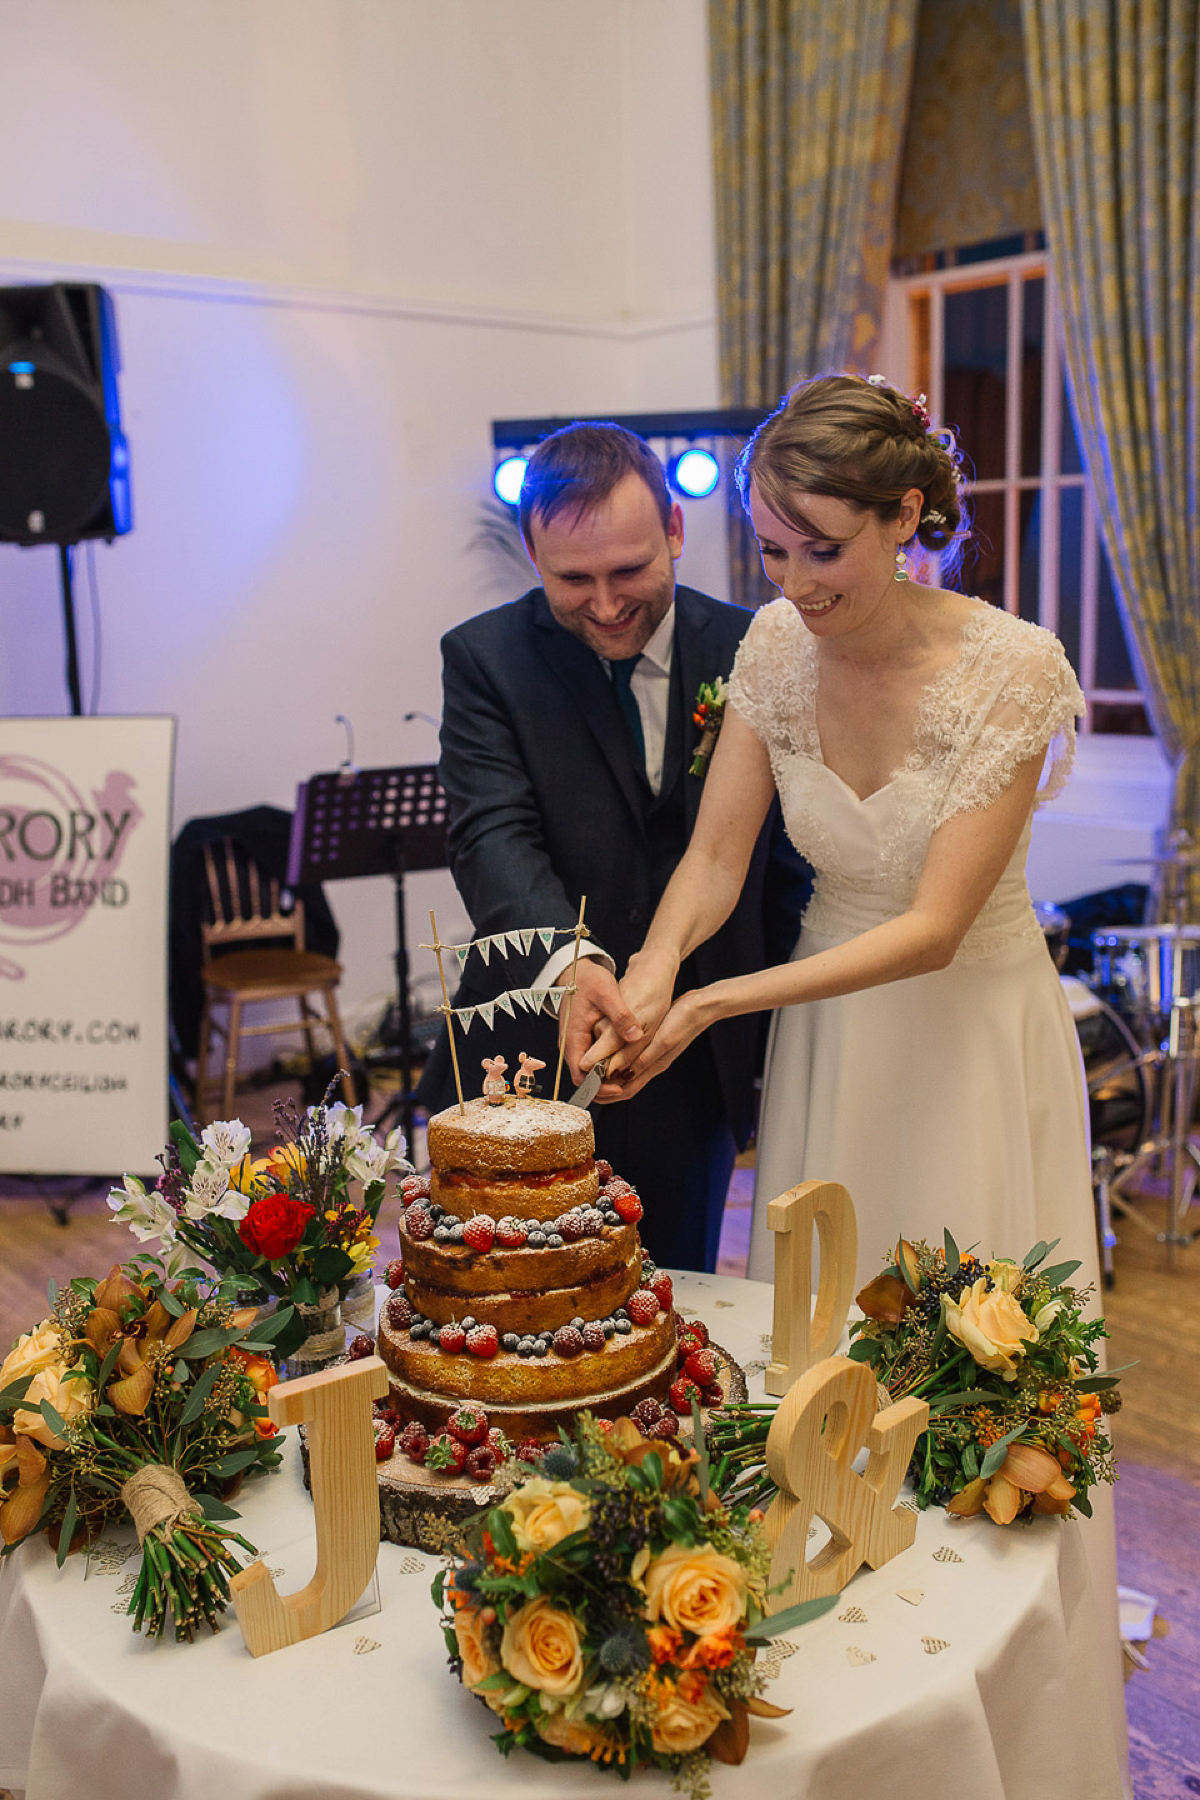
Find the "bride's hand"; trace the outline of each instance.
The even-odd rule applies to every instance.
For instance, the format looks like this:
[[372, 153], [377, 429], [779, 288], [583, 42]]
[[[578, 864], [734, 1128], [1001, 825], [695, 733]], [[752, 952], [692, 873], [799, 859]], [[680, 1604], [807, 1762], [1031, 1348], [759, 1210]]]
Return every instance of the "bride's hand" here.
[[617, 1086], [616, 1077], [623, 1078], [629, 1066], [646, 1045], [670, 1009], [678, 965], [670, 959], [649, 957], [642, 951], [632, 957], [620, 987], [620, 997], [641, 1026], [641, 1036], [631, 1043], [628, 1032], [621, 1034], [610, 1020], [604, 1022], [580, 1064], [581, 1072], [586, 1073], [599, 1061], [606, 1060], [608, 1078], [598, 1094], [598, 1099], [616, 1099], [624, 1096], [624, 1086]]
[[[680, 996], [671, 1007], [648, 1043], [644, 1040], [632, 1049], [632, 1066], [618, 1073], [619, 1090], [613, 1098], [629, 1099], [669, 1066], [705, 1028], [710, 1021], [705, 1014], [700, 990], [692, 990]], [[603, 1086], [597, 1098], [605, 1095]]]

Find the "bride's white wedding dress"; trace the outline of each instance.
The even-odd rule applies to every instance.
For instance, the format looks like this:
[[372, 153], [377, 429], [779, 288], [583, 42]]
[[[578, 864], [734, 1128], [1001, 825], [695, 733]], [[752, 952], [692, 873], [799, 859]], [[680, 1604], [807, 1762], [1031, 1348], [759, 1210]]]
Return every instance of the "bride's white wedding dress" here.
[[[1039, 1239], [1062, 1239], [1061, 1254], [1082, 1258], [1078, 1281], [1098, 1281], [1085, 1094], [1078, 1038], [1024, 883], [1028, 824], [1006, 869], [947, 969], [781, 1010], [773, 1022], [759, 1135], [749, 1275], [771, 1280], [774, 1254], [765, 1214], [768, 1202], [804, 1179], [833, 1179], [848, 1188], [858, 1217], [860, 1285], [878, 1273], [899, 1235], [939, 1242], [947, 1225], [961, 1247], [1019, 1258]], [[994, 802], [1026, 759], [1051, 748], [1039, 801], [1059, 791], [1069, 771], [1082, 695], [1060, 645], [1049, 633], [978, 602], [964, 627], [958, 653], [928, 684], [920, 701], [913, 749], [887, 784], [863, 800], [823, 762], [816, 718], [818, 667], [815, 641], [790, 603], [779, 599], [756, 615], [736, 660], [729, 699], [767, 746], [788, 832], [817, 874], [795, 957], [808, 957], [903, 912], [912, 898], [933, 831], [950, 817]]]
[[[1080, 1258], [1076, 1284], [1100, 1287], [1084, 1079], [1077, 1034], [1025, 887], [1028, 823], [1009, 863], [948, 968], [842, 996], [780, 1009], [772, 1023], [759, 1134], [749, 1276], [771, 1281], [775, 1262], [765, 1213], [770, 1200], [810, 1177], [835, 1180], [850, 1191], [858, 1222], [858, 1286], [879, 1272], [900, 1235], [939, 1243], [947, 1226], [961, 1248], [1020, 1259], [1037, 1240], [1061, 1240], [1055, 1259]], [[729, 699], [767, 747], [787, 829], [817, 876], [794, 959], [810, 956], [903, 912], [911, 901], [934, 829], [953, 816], [991, 804], [1010, 782], [1020, 763], [1050, 747], [1039, 803], [1061, 790], [1070, 769], [1083, 697], [1058, 640], [1043, 630], [979, 602], [965, 626], [957, 656], [927, 685], [919, 705], [913, 749], [887, 784], [863, 800], [824, 763], [817, 730], [817, 645], [793, 607], [782, 598], [759, 611], [737, 653]], [[1101, 1487], [1084, 1542], [1108, 1646], [1108, 1698], [1120, 1745], [1125, 1743], [1116, 1593], [1115, 1526], [1111, 1490]]]

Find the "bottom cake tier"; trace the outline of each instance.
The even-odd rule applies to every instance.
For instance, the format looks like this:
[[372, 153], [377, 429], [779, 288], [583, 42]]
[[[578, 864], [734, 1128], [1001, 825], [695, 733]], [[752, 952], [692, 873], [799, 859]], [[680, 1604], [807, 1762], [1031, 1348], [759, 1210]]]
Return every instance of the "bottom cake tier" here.
[[[478, 1512], [500, 1499], [500, 1490], [490, 1483], [421, 1466], [397, 1451], [378, 1464], [382, 1539], [437, 1554], [445, 1550]], [[610, 1419], [629, 1415], [633, 1407], [646, 1398], [662, 1399], [676, 1371], [676, 1357], [671, 1351], [660, 1366], [626, 1388], [583, 1400], [578, 1399], [526, 1413], [492, 1404], [486, 1408], [489, 1423], [516, 1441], [523, 1437], [555, 1438], [558, 1424], [568, 1426], [578, 1413], [586, 1411]], [[746, 1399], [746, 1380], [740, 1367], [722, 1348], [713, 1345], [725, 1398], [736, 1402]], [[414, 1408], [428, 1403], [429, 1397], [400, 1391], [402, 1385], [392, 1376], [391, 1404], [418, 1416]], [[421, 1420], [431, 1426], [445, 1421], [445, 1401], [434, 1401], [438, 1414]], [[680, 1421], [685, 1434], [690, 1434], [690, 1424]]]

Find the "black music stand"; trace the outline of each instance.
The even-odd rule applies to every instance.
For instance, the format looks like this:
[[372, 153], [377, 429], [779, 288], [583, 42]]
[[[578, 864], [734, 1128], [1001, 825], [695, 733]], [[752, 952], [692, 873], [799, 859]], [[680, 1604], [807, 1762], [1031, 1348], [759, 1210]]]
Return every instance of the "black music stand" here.
[[345, 767], [335, 772], [318, 774], [298, 786], [288, 860], [288, 885], [387, 874], [393, 879], [395, 892], [396, 964], [401, 1089], [376, 1123], [384, 1124], [397, 1112], [401, 1118], [411, 1155], [413, 1141], [411, 1012], [409, 1003], [404, 881], [407, 872], [446, 868], [445, 848], [448, 802], [437, 778], [436, 764], [360, 770]]

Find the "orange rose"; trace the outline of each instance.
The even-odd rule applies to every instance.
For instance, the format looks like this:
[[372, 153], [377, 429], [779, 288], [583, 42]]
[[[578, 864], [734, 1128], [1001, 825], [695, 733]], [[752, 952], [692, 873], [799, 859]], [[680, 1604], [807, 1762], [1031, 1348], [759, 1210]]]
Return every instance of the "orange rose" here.
[[730, 1632], [740, 1624], [744, 1614], [747, 1589], [747, 1572], [736, 1562], [709, 1546], [672, 1545], [648, 1565], [644, 1580], [647, 1597], [647, 1616], [654, 1621], [661, 1619], [675, 1629], [701, 1635]]
[[479, 1683], [499, 1669], [499, 1663], [487, 1648], [485, 1629], [478, 1609], [464, 1607], [455, 1612], [454, 1627], [459, 1651], [463, 1664], [463, 1683], [470, 1689], [475, 1689]]
[[554, 1605], [548, 1597], [540, 1596], [522, 1606], [509, 1616], [502, 1634], [501, 1659], [506, 1670], [519, 1682], [542, 1693], [559, 1696], [571, 1695], [579, 1686], [583, 1671], [582, 1645], [578, 1626], [573, 1615]]

